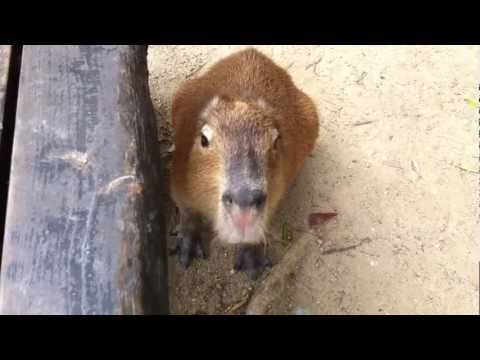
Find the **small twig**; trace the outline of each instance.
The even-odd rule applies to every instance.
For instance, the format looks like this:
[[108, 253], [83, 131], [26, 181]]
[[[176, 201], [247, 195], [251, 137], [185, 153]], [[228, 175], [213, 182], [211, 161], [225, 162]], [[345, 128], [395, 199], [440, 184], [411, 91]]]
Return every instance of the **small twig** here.
[[411, 160], [411, 169], [416, 173], [419, 178], [422, 178], [422, 175], [420, 173], [419, 167], [415, 160]]
[[225, 311], [226, 313], [230, 313], [234, 312], [239, 309], [245, 305], [246, 305], [250, 298], [250, 294], [249, 294], [239, 302], [228, 307]]
[[191, 72], [186, 76], [186, 79], [189, 79], [190, 78], [200, 71], [207, 63], [206, 62], [202, 64], [197, 68]]
[[333, 248], [326, 250], [322, 252], [322, 255], [326, 255], [339, 252], [344, 252], [349, 250], [354, 249], [360, 245], [353, 245], [351, 246], [350, 246], [342, 248]]
[[316, 76], [320, 76], [319, 75], [316, 70], [317, 69], [317, 65], [322, 61], [322, 57], [321, 56], [318, 60], [306, 66], [305, 70], [307, 70], [312, 67], [313, 67], [313, 71]]
[[363, 83], [361, 83], [366, 76], [367, 74], [367, 72], [362, 72], [362, 73], [358, 79], [356, 80], [356, 84], [359, 85], [363, 85]]
[[361, 122], [357, 122], [351, 125], [354, 126], [360, 126], [369, 124], [375, 122], [373, 121], [365, 121]]
[[393, 168], [402, 169], [403, 171], [403, 168], [395, 163], [391, 161], [383, 161], [382, 165], [388, 166]]
[[457, 165], [453, 165], [457, 168], [463, 171], [475, 174], [479, 174], [479, 172], [477, 171], [475, 171], [468, 169], [462, 167]]
[[364, 245], [362, 244], [368, 243], [372, 241], [371, 239], [367, 237], [368, 238], [361, 239], [359, 243], [354, 245], [349, 246], [342, 248], [333, 248], [326, 250], [322, 252], [322, 255], [326, 255], [339, 252], [343, 252], [354, 249], [358, 247]]
[[340, 307], [344, 298], [344, 297], [346, 294], [347, 293], [343, 290], [341, 290], [341, 294], [338, 301], [338, 305], [336, 306]]

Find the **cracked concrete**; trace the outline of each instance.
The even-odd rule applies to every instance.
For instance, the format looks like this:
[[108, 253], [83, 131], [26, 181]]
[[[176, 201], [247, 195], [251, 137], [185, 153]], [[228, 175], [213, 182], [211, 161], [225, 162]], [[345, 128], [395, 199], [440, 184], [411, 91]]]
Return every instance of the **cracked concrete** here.
[[[242, 274], [232, 273], [232, 251], [213, 243], [209, 260], [197, 263], [183, 273], [172, 260], [170, 264], [172, 312], [186, 314], [258, 313], [279, 314], [479, 314], [479, 249], [478, 244], [479, 202], [478, 91], [480, 75], [480, 46], [257, 46], [260, 50], [289, 71], [296, 84], [315, 100], [321, 117], [320, 137], [316, 149], [284, 203], [272, 229], [270, 252], [277, 265], [256, 283]], [[169, 147], [167, 119], [172, 94], [183, 80], [200, 73], [217, 60], [244, 46], [151, 46], [149, 50], [150, 85], [161, 128], [161, 146]], [[316, 231], [305, 228], [305, 220], [311, 212], [333, 212], [339, 215]], [[282, 239], [286, 227], [289, 240]]]

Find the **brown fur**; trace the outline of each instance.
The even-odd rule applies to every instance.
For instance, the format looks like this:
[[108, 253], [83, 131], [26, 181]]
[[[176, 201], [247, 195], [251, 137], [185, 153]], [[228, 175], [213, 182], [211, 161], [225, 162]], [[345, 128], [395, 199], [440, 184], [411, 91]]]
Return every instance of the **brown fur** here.
[[[307, 156], [312, 152], [318, 135], [318, 118], [314, 104], [306, 95], [295, 86], [287, 72], [275, 64], [268, 57], [253, 49], [248, 49], [229, 56], [215, 64], [211, 69], [202, 76], [185, 82], [175, 95], [172, 107], [172, 123], [174, 131], [175, 151], [173, 157], [171, 181], [171, 189], [174, 200], [181, 209], [188, 209], [200, 214], [213, 222], [216, 217], [220, 200], [220, 185], [225, 172], [220, 156], [213, 151], [203, 153], [199, 146], [202, 116], [224, 116], [223, 125], [245, 136], [254, 123], [267, 127], [275, 126], [280, 136], [278, 146], [268, 162], [268, 180], [266, 218], [266, 227], [274, 214], [279, 203], [301, 169]], [[216, 95], [220, 97], [222, 103], [210, 110], [208, 106]], [[257, 146], [270, 146], [267, 140]]]

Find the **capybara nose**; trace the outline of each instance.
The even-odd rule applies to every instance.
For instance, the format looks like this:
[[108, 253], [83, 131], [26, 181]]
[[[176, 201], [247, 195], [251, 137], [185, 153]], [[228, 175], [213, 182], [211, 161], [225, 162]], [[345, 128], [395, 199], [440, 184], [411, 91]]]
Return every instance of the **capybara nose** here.
[[264, 191], [256, 189], [251, 189], [244, 187], [237, 191], [227, 192], [223, 195], [222, 200], [228, 205], [234, 203], [241, 208], [259, 208], [263, 207], [266, 201], [266, 195]]
[[245, 232], [247, 228], [249, 228], [252, 224], [254, 220], [254, 215], [250, 208], [246, 210], [242, 210], [235, 216], [234, 216], [233, 220], [236, 226], [243, 232]]

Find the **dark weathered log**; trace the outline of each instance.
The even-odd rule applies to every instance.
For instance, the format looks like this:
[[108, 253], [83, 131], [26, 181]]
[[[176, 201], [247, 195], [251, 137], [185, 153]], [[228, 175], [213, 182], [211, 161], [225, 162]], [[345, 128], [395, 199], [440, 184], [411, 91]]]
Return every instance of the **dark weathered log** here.
[[[10, 164], [13, 133], [13, 126], [15, 113], [16, 95], [16, 90], [14, 86], [18, 85], [18, 60], [15, 64], [15, 69], [12, 69], [13, 65], [12, 59], [14, 51], [11, 45], [0, 45], [0, 165], [1, 163], [0, 172], [0, 268], [3, 245], [3, 239], [5, 220]], [[10, 86], [10, 90], [7, 97], [7, 90]], [[12, 73], [16, 73], [14, 77]]]
[[5, 232], [0, 288], [0, 314], [143, 314], [168, 312], [166, 249], [166, 238], [162, 207], [165, 194], [161, 187], [162, 169], [158, 154], [155, 118], [149, 94], [146, 55], [146, 46], [24, 46], [23, 50]]

